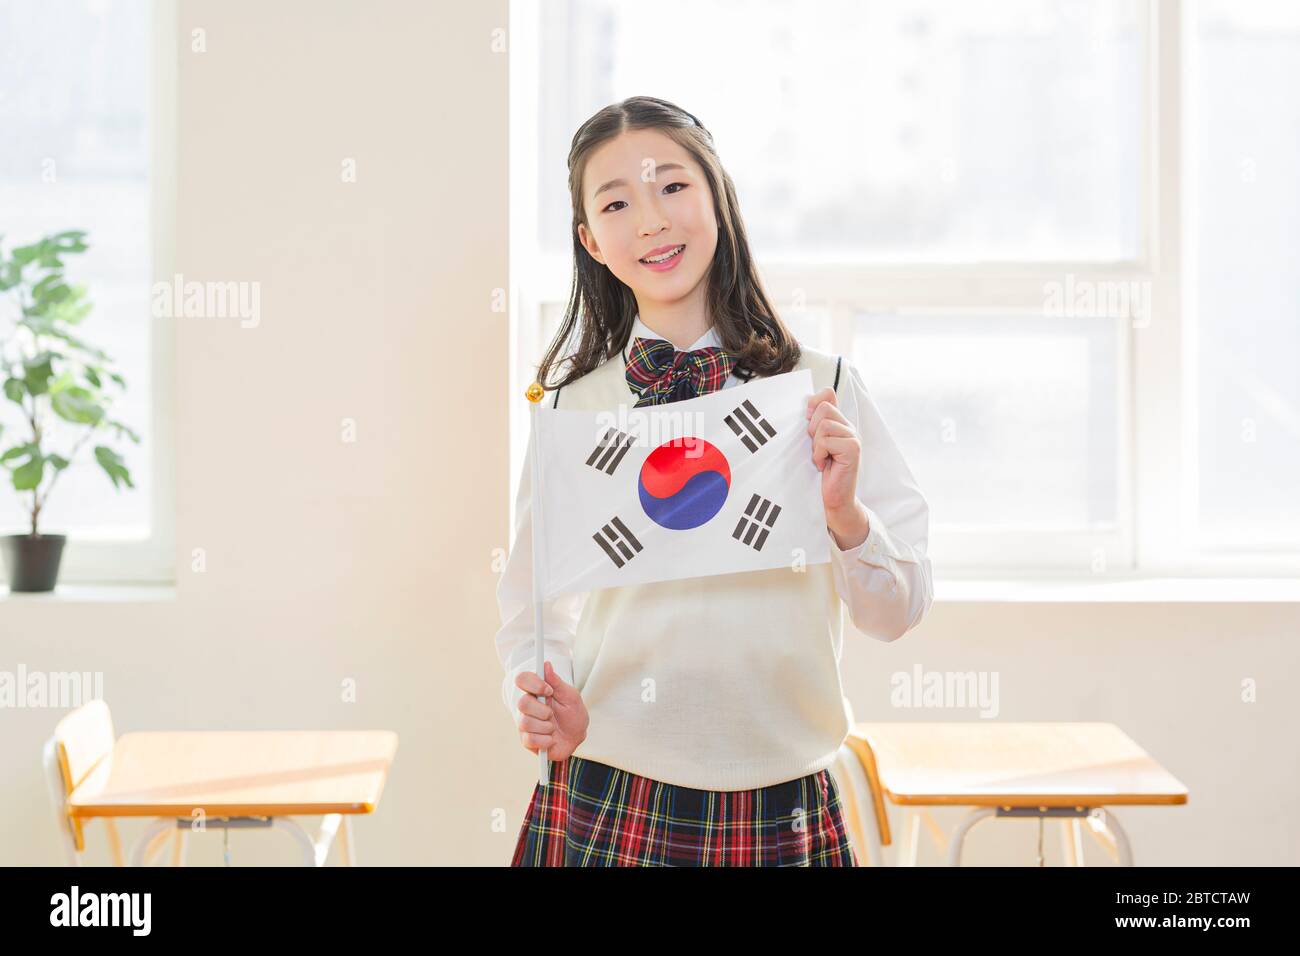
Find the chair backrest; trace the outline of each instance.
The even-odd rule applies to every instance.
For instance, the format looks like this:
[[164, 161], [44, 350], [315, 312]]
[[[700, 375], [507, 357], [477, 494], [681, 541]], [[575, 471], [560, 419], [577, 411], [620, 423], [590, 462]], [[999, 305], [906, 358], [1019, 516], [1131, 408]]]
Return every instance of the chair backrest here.
[[66, 857], [71, 865], [79, 865], [79, 853], [85, 849], [82, 821], [67, 814], [67, 797], [113, 749], [115, 737], [110, 711], [105, 701], [94, 699], [65, 715], [59, 722], [45, 746], [43, 756], [46, 779]]
[[893, 842], [877, 768], [873, 751], [865, 739], [850, 733], [843, 744], [857, 757], [860, 766], [867, 779], [870, 792], [869, 796], [878, 835], [882, 846], [888, 846]]

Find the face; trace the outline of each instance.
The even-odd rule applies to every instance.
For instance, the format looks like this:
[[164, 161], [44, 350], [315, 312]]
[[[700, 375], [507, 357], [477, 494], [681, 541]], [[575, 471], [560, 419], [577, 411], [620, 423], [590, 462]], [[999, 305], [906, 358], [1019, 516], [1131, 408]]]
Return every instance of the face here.
[[[698, 164], [686, 150], [658, 130], [628, 130], [600, 146], [589, 157], [582, 186], [586, 222], [578, 227], [579, 237], [587, 251], [633, 291], [639, 304], [678, 302], [702, 286], [717, 244], [717, 223], [710, 186]], [[681, 248], [675, 256], [658, 263], [644, 261]]]

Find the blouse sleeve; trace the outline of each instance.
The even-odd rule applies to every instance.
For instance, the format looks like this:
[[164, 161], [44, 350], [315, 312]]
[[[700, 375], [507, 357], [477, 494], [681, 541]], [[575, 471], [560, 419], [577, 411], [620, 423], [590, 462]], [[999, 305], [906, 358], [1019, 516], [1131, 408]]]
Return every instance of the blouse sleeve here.
[[928, 555], [929, 507], [856, 367], [844, 358], [837, 402], [846, 418], [855, 424], [862, 447], [857, 483], [857, 497], [865, 507], [870, 526], [867, 538], [857, 547], [841, 551], [829, 529], [832, 570], [837, 592], [846, 605], [855, 628], [880, 641], [894, 641], [919, 623], [933, 603], [932, 567]]
[[[513, 544], [496, 591], [501, 625], [495, 636], [497, 655], [505, 671], [502, 687], [503, 700], [517, 727], [521, 716], [517, 703], [524, 694], [515, 684], [516, 675], [534, 670], [536, 657], [532, 586], [531, 481], [534, 445], [530, 435], [516, 502], [516, 521]], [[544, 604], [543, 615], [545, 641], [544, 654], [562, 680], [573, 684], [573, 649], [579, 618], [587, 596], [585, 592], [562, 595]]]

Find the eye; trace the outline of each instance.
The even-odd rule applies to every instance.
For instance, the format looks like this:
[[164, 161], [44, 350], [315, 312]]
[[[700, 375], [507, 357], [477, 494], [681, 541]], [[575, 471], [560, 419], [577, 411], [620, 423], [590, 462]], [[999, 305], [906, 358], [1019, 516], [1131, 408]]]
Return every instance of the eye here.
[[[680, 182], [673, 182], [664, 187], [665, 192], [673, 187], [680, 187], [683, 189], [687, 188], [689, 184]], [[621, 200], [617, 200], [610, 203], [602, 209], [602, 212], [609, 212], [613, 206], [620, 203], [626, 206], [626, 202]], [[681, 190], [674, 190], [670, 195]]]

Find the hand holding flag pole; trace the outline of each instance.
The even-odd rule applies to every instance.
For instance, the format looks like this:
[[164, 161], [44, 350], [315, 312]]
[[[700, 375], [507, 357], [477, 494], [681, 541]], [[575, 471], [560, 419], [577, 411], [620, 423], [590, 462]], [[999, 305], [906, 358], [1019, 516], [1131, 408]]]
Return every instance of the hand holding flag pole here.
[[[538, 445], [537, 409], [545, 394], [544, 387], [535, 381], [526, 388], [526, 396], [530, 404], [530, 426], [534, 449], [532, 464], [532, 502], [531, 506], [532, 576], [535, 640], [535, 665], [537, 675], [545, 679], [543, 619], [543, 599], [541, 583], [542, 535], [541, 449]], [[544, 787], [548, 785], [548, 755], [545, 749], [539, 748], [539, 784]], [[537, 700], [546, 703], [545, 695], [538, 695]]]

